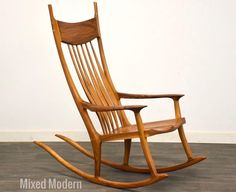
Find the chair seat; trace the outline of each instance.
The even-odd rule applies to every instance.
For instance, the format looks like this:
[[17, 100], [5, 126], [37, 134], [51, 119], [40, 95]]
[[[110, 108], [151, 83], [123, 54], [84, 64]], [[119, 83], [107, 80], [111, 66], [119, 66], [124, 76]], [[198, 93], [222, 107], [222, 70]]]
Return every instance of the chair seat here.
[[[144, 123], [144, 131], [145, 137], [154, 136], [152, 135], [160, 134], [164, 133], [171, 132], [177, 129], [185, 123], [185, 118], [181, 118], [177, 119], [173, 119], [158, 121]], [[127, 126], [119, 128], [114, 130], [113, 133], [102, 135], [101, 136], [102, 141], [118, 140], [123, 139], [135, 138], [139, 137], [139, 135], [138, 130], [136, 125], [129, 125], [131, 126]]]

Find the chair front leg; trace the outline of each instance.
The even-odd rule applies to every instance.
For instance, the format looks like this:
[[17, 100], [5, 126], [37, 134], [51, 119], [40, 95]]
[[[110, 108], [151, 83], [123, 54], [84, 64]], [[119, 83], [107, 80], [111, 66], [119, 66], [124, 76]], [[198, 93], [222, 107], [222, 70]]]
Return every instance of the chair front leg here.
[[[182, 126], [178, 128], [178, 133], [180, 138], [188, 160], [192, 160], [193, 158], [192, 151], [188, 142], [185, 135], [183, 126]], [[179, 102], [179, 100], [174, 100], [175, 114], [176, 119], [181, 118], [181, 112]]]
[[149, 146], [147, 140], [147, 139], [144, 134], [144, 128], [142, 120], [140, 113], [140, 111], [136, 111], [138, 112], [135, 112], [135, 117], [137, 126], [139, 133], [140, 140], [143, 152], [148, 166], [150, 170], [151, 175], [154, 176], [158, 176], [158, 174], [156, 168], [155, 163], [152, 157]]

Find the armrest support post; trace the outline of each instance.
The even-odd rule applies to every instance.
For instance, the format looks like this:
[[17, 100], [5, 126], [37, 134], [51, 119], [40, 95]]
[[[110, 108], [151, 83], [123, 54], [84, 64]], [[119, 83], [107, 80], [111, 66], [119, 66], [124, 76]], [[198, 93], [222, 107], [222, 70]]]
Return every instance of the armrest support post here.
[[144, 134], [144, 128], [142, 120], [140, 113], [140, 111], [136, 111], [138, 112], [134, 112], [136, 122], [137, 126], [140, 136], [144, 138], [145, 137]]
[[[183, 126], [179, 127], [178, 130], [179, 136], [182, 142], [183, 147], [187, 156], [188, 160], [192, 160], [192, 152], [190, 147], [185, 136], [185, 132], [184, 131]], [[175, 114], [176, 119], [181, 118], [181, 112], [178, 98], [177, 100], [174, 100]]]
[[175, 115], [175, 117], [176, 119], [181, 118], [181, 112], [178, 98], [177, 100], [175, 99], [173, 99], [174, 103]]

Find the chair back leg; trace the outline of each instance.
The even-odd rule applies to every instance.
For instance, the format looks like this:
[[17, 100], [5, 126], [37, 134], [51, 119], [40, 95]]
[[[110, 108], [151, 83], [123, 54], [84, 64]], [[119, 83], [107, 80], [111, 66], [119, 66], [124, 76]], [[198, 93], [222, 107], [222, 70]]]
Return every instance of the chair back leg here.
[[95, 177], [100, 177], [101, 167], [101, 146], [103, 144], [99, 141], [97, 142], [92, 142], [92, 146], [94, 155], [94, 169], [95, 167], [94, 173]]
[[124, 140], [124, 154], [123, 165], [128, 165], [129, 161], [130, 154], [131, 144], [132, 140], [131, 139], [128, 139]]

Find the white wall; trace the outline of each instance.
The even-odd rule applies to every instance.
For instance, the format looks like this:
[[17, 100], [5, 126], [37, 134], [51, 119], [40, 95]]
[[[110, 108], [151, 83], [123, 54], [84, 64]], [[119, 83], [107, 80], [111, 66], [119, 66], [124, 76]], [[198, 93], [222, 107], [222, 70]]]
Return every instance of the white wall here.
[[[187, 120], [186, 131], [190, 137], [190, 141], [197, 142], [236, 142], [235, 112], [236, 104], [236, 92], [235, 88], [236, 74], [236, 1], [232, 0], [135, 0], [98, 0], [102, 35], [107, 58], [114, 83], [119, 91], [139, 93], [185, 93], [186, 95], [181, 101], [183, 114]], [[0, 141], [8, 141], [40, 139], [52, 139], [47, 132], [67, 131], [81, 138], [85, 130], [84, 126], [71, 97], [64, 78], [55, 47], [48, 14], [47, 3], [53, 3], [55, 15], [58, 19], [72, 22], [81, 20], [91, 17], [93, 13], [92, 1], [82, 0], [71, 0], [49, 1], [43, 0], [1, 0], [0, 13], [0, 21], [1, 25], [0, 38]], [[172, 104], [167, 100], [157, 100], [153, 101], [140, 101], [151, 105], [150, 109], [146, 109], [142, 112], [144, 120], [156, 120], [173, 115]], [[175, 141], [176, 136], [168, 136], [162, 140]], [[153, 140], [159, 141], [159, 137], [154, 137]], [[43, 133], [40, 137], [39, 133]]]

